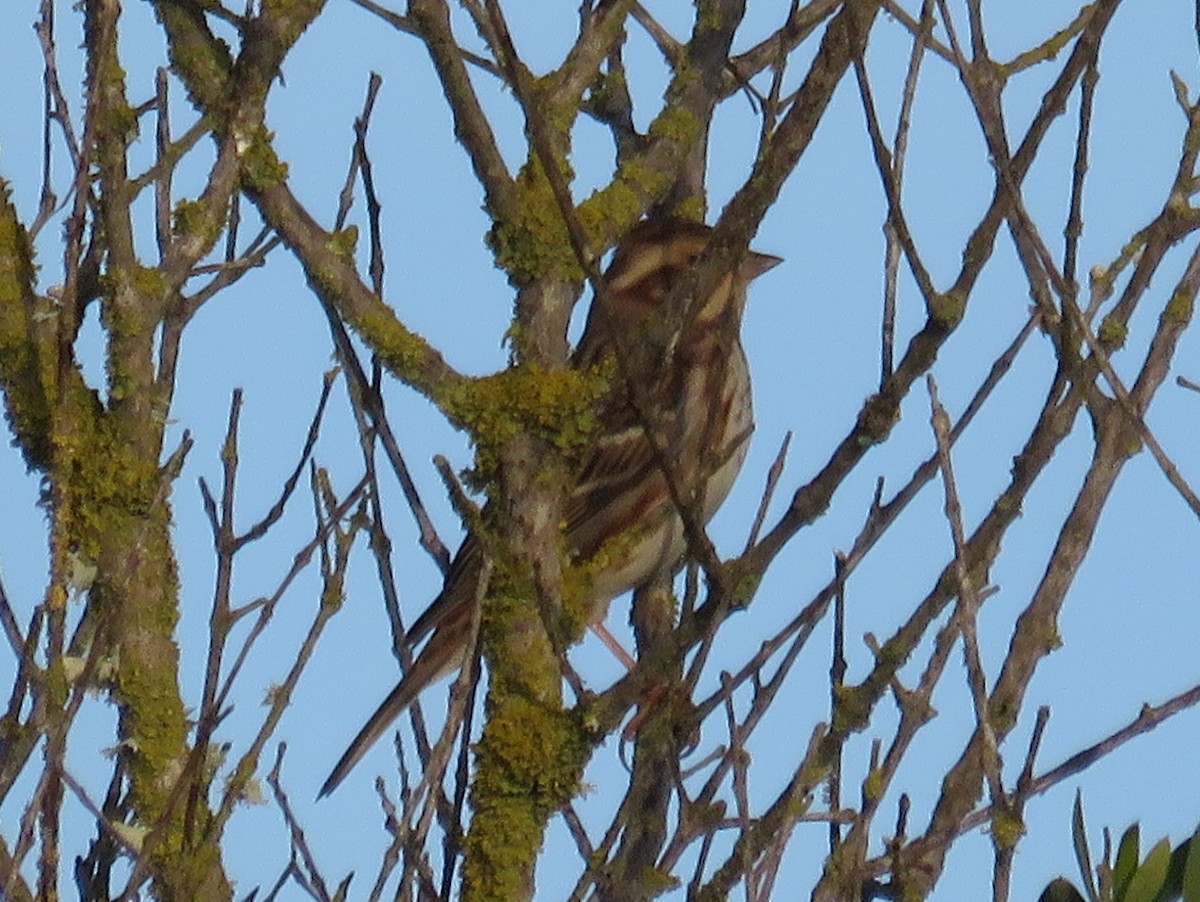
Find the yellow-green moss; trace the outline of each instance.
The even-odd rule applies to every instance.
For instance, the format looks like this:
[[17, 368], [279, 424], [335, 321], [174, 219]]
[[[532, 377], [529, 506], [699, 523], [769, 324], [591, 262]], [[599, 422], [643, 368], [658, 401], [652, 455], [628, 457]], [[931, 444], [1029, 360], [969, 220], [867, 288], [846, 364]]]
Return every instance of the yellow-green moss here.
[[[542, 277], [567, 281], [580, 281], [584, 276], [571, 243], [558, 201], [538, 157], [533, 154], [516, 177], [516, 210], [511, 220], [497, 221], [487, 235], [487, 241], [494, 254], [497, 266], [507, 272], [515, 286], [526, 285]], [[560, 163], [564, 178], [569, 182], [573, 174], [564, 158]]]
[[274, 21], [277, 31], [277, 35], [284, 48], [289, 47], [297, 40], [325, 5], [325, 0], [263, 0], [262, 15]]
[[1019, 708], [1015, 707], [1010, 699], [998, 700], [994, 699], [989, 705], [989, 716], [992, 729], [998, 734], [1002, 735], [1006, 734], [1016, 726], [1016, 717], [1019, 712]]
[[605, 368], [583, 372], [572, 368], [549, 373], [532, 363], [510, 368], [489, 376], [467, 380], [446, 389], [438, 399], [445, 413], [468, 430], [476, 445], [480, 478], [489, 479], [497, 462], [495, 456], [497, 449], [517, 435], [531, 432], [568, 454], [587, 447], [597, 426], [596, 404], [608, 389], [609, 375]]
[[[0, 298], [5, 306], [9, 304], [20, 305], [33, 284], [35, 272], [33, 250], [30, 240], [11, 203], [11, 190], [7, 181], [0, 179]], [[0, 325], [7, 327], [11, 323], [10, 314], [0, 305]]]
[[593, 106], [601, 108], [607, 107], [614, 96], [619, 99], [624, 97], [628, 89], [626, 76], [624, 70], [619, 67], [598, 73], [597, 77], [589, 89], [589, 99]]
[[711, 32], [727, 28], [726, 18], [728, 14], [725, 8], [716, 4], [700, 4], [694, 28], [697, 32], [704, 31]]
[[99, 101], [100, 117], [96, 125], [101, 136], [96, 143], [101, 156], [116, 149], [108, 144], [113, 139], [126, 144], [136, 137], [138, 125], [137, 112], [126, 101], [126, 73], [120, 65], [115, 43], [107, 32], [106, 24], [114, 25], [120, 14], [118, 10], [111, 22], [102, 24], [103, 15], [98, 16], [88, 7], [89, 13], [85, 19], [85, 38], [88, 45], [90, 67], [94, 70], [90, 75], [91, 83], [96, 86], [96, 97]]
[[1077, 33], [1073, 23], [1056, 32], [1040, 44], [1020, 53], [1008, 64], [994, 63], [995, 67], [1007, 78], [1011, 74], [1019, 73], [1039, 63], [1055, 58], [1067, 45], [1075, 40]]
[[632, 160], [621, 166], [616, 174], [616, 180], [613, 186], [624, 184], [634, 189], [647, 198], [656, 200], [661, 198], [669, 188], [674, 178], [673, 174], [662, 171], [640, 161]]
[[911, 652], [911, 647], [905, 642], [895, 637], [885, 642], [879, 651], [876, 664], [886, 670], [894, 672], [906, 662]]
[[859, 415], [856, 426], [859, 440], [865, 444], [876, 444], [883, 441], [899, 418], [899, 407], [895, 398], [889, 395], [877, 394], [868, 399]]
[[1097, 336], [1103, 346], [1111, 350], [1123, 345], [1127, 336], [1127, 324], [1117, 317], [1109, 314], [1102, 321]]
[[237, 767], [226, 777], [226, 788], [238, 787], [239, 789], [245, 786], [253, 779], [255, 766], [253, 761], [246, 757], [238, 758]]
[[358, 237], [358, 228], [354, 225], [350, 225], [331, 234], [329, 240], [329, 247], [334, 253], [353, 263]]
[[147, 821], [157, 822], [167, 806], [170, 786], [182, 763], [179, 756], [185, 752], [185, 724], [182, 706], [177, 692], [173, 690], [176, 682], [175, 662], [162, 662], [161, 666], [133, 666], [126, 654], [117, 673], [117, 692], [123, 703], [123, 730], [137, 741], [132, 757], [135, 771], [133, 802], [135, 807]]
[[838, 686], [834, 690], [834, 705], [832, 731], [837, 734], [844, 734], [861, 730], [868, 724], [873, 701], [872, 694], [863, 687]]
[[656, 867], [646, 867], [632, 878], [634, 883], [641, 892], [648, 893], [647, 898], [652, 898], [681, 886], [681, 881], [663, 869]]
[[327, 580], [322, 591], [320, 601], [321, 605], [339, 609], [345, 598], [344, 585], [344, 580], [340, 574], [333, 574]]
[[[106, 495], [113, 487], [101, 484], [89, 497], [77, 492], [77, 527], [81, 522], [102, 531], [96, 538], [101, 545], [100, 570], [89, 601], [106, 621], [108, 637], [118, 643], [121, 662], [115, 673], [114, 689], [122, 710], [122, 733], [132, 742], [130, 759], [133, 808], [144, 822], [160, 824], [186, 753], [186, 724], [178, 687], [178, 649], [172, 637], [178, 621], [178, 578], [169, 537], [170, 508], [158, 497], [146, 502], [139, 491]], [[126, 451], [121, 458], [142, 473], [153, 472], [153, 463], [137, 467], [134, 453]], [[173, 842], [182, 817], [172, 817], [167, 842]], [[158, 480], [145, 477], [143, 487]]]
[[1191, 321], [1194, 312], [1195, 298], [1193, 294], [1185, 290], [1177, 290], [1172, 295], [1162, 314], [1162, 321], [1168, 324], [1185, 325]]
[[[138, 112], [123, 99], [115, 103], [108, 109], [105, 124], [105, 132], [118, 140], [125, 145], [131, 144], [137, 138], [139, 130]], [[123, 80], [124, 74], [119, 67], [115, 67], [120, 73]]]
[[[494, 662], [492, 679], [506, 685], [506, 674], [518, 673], [525, 682], [520, 691], [532, 696], [540, 694], [532, 687], [557, 686], [558, 677], [557, 666], [545, 635], [539, 629], [527, 630], [523, 621], [530, 616], [540, 618], [536, 613], [535, 586], [527, 565], [498, 549], [489, 583], [487, 598], [482, 611], [481, 637], [486, 655]], [[529, 647], [521, 649], [516, 648], [518, 637]]]
[[724, 575], [728, 589], [731, 595], [730, 604], [735, 609], [743, 608], [752, 598], [760, 585], [763, 574], [760, 565], [735, 560], [726, 565]]
[[964, 296], [958, 292], [936, 293], [929, 301], [928, 313], [931, 319], [945, 329], [953, 329], [959, 324], [965, 311], [966, 302]]
[[64, 658], [60, 656], [52, 659], [48, 664], [43, 673], [43, 689], [47, 694], [45, 702], [50, 710], [61, 710], [67, 701], [70, 681], [66, 670]]
[[[605, 187], [596, 191], [578, 206], [577, 216], [594, 247], [610, 243], [617, 235], [637, 221], [645, 208], [662, 199], [670, 189], [676, 173], [656, 168], [635, 157], [628, 157], [622, 162], [610, 183]], [[691, 145], [700, 134], [701, 124], [696, 116], [678, 104], [669, 104], [650, 125], [649, 134], [652, 139], [666, 139], [678, 145], [680, 153]], [[702, 220], [705, 212], [702, 198], [694, 198], [684, 203], [676, 212], [680, 216]], [[676, 86], [686, 83], [687, 79], [676, 78]]]
[[650, 139], [666, 138], [684, 149], [688, 148], [700, 136], [702, 123], [694, 113], [677, 103], [668, 103], [651, 123], [648, 132]]
[[605, 187], [596, 191], [578, 206], [577, 213], [580, 222], [595, 247], [608, 245], [638, 220], [646, 206], [665, 195], [671, 184], [671, 178], [655, 171], [643, 163], [630, 161], [622, 163], [611, 182]]
[[1142, 451], [1144, 443], [1139, 432], [1131, 425], [1121, 431], [1120, 451], [1127, 457], [1132, 457]]
[[100, 276], [100, 284], [105, 300], [102, 311], [105, 328], [115, 337], [134, 337], [145, 334], [148, 327], [152, 327], [155, 310], [159, 309], [170, 287], [164, 274], [157, 268], [139, 265], [134, 265], [110, 270]]
[[220, 235], [225, 223], [222, 216], [213, 215], [209, 206], [199, 201], [180, 200], [176, 205], [172, 213], [172, 230], [177, 237], [190, 238], [200, 241], [203, 247], [211, 248]]
[[577, 562], [570, 560], [569, 551], [563, 546], [562, 556], [568, 565], [563, 569], [561, 591], [563, 610], [564, 629], [567, 634], [568, 641], [574, 641], [581, 636], [591, 621], [591, 612], [586, 604], [590, 598], [595, 574], [605, 570], [610, 559], [607, 545], [622, 538], [618, 536], [606, 543], [597, 554], [587, 561]]
[[563, 556], [567, 564], [563, 571], [562, 592], [565, 638], [569, 642], [579, 641], [588, 626], [595, 621], [599, 613], [588, 605], [594, 598], [592, 589], [596, 575], [614, 570], [625, 565], [629, 556], [645, 536], [645, 527], [635, 526], [610, 537], [586, 560], [569, 555], [569, 549], [563, 547]]
[[487, 709], [488, 719], [476, 753], [477, 768], [471, 796], [474, 813], [466, 844], [463, 898], [505, 899], [522, 897], [528, 870], [541, 846], [546, 820], [578, 791], [588, 750], [579, 713], [562, 710], [559, 688], [561, 679], [555, 654], [541, 627], [534, 600], [534, 583], [526, 567], [501, 555], [495, 562], [481, 626], [481, 637], [490, 665], [490, 684]]
[[102, 322], [115, 346], [121, 349], [120, 353], [110, 354], [107, 359], [109, 397], [113, 402], [136, 396], [141, 400], [151, 400], [141, 397], [148, 389], [153, 371], [151, 334], [155, 326], [157, 314], [163, 307], [170, 288], [162, 272], [152, 267], [132, 266], [108, 271], [101, 279], [104, 301], [101, 308]]
[[699, 194], [686, 197], [674, 208], [674, 214], [682, 218], [699, 222], [704, 222], [707, 210], [704, 196]]
[[878, 768], [872, 768], [869, 772], [864, 783], [864, 794], [868, 802], [874, 802], [879, 800], [882, 796], [886, 788], [883, 777], [882, 771]]
[[157, 302], [162, 300], [169, 289], [169, 284], [163, 272], [155, 267], [137, 266], [132, 271], [132, 283], [135, 289], [141, 297]]
[[559, 82], [559, 74], [552, 71], [541, 77], [534, 76], [521, 60], [517, 60], [517, 64], [522, 67], [525, 77], [525, 83], [532, 87], [532, 98], [537, 107], [542, 125], [547, 128], [551, 139], [566, 144], [570, 139], [570, 135], [579, 114], [579, 103], [573, 98], [565, 102], [556, 102], [555, 97]]
[[157, 849], [152, 850], [151, 856], [164, 858], [182, 897], [219, 899], [232, 896], [232, 889], [224, 882], [220, 857], [220, 847], [215, 843], [201, 843], [189, 842], [186, 856], [160, 853]]
[[155, 462], [140, 455], [118, 433], [110, 417], [95, 421], [94, 428], [81, 428], [58, 437], [57, 460], [70, 467], [70, 472], [60, 475], [69, 481], [69, 492], [76, 502], [72, 507], [73, 517], [69, 531], [72, 540], [83, 556], [91, 560], [99, 560], [103, 537], [111, 541], [118, 524], [115, 518], [122, 516], [142, 517], [148, 514], [159, 494], [160, 472]]
[[510, 694], [497, 704], [489, 705], [489, 719], [478, 747], [476, 779], [472, 787], [473, 818], [467, 839], [463, 899], [523, 899], [528, 868], [541, 847], [547, 818], [576, 794], [586, 755], [586, 747], [580, 740], [581, 731], [572, 714]]
[[187, 5], [159, 0], [152, 4], [156, 16], [169, 37], [168, 50], [172, 71], [182, 79], [194, 104], [201, 109], [210, 111], [221, 100], [225, 85], [233, 64], [233, 58], [228, 43], [197, 25], [195, 9]]
[[279, 159], [273, 148], [272, 143], [274, 135], [261, 125], [257, 125], [245, 136], [239, 140], [239, 154], [242, 164], [243, 176], [250, 187], [261, 190], [272, 187], [285, 181], [288, 174], [287, 164]]
[[[50, 431], [51, 417], [47, 397], [57, 375], [56, 360], [42, 351], [55, 347], [53, 333], [47, 333], [40, 348], [31, 317], [38, 317], [38, 311], [29, 309], [36, 301], [34, 296], [35, 270], [33, 249], [28, 236], [11, 203], [8, 183], [0, 179], [0, 380], [7, 419], [29, 467], [45, 469], [50, 461]], [[49, 315], [53, 308], [41, 312]]]
[[1025, 826], [1022, 820], [1015, 812], [1000, 807], [995, 809], [991, 822], [991, 833], [995, 844], [998, 849], [1012, 849], [1026, 832]]
[[[353, 329], [365, 339], [387, 370], [403, 380], [411, 382], [419, 381], [419, 375], [428, 358], [429, 347], [421, 337], [409, 330], [387, 309], [381, 306], [368, 313], [348, 316]], [[339, 287], [338, 280], [319, 271], [309, 273], [321, 291], [336, 294]], [[433, 400], [437, 402], [440, 396], [435, 388]]]

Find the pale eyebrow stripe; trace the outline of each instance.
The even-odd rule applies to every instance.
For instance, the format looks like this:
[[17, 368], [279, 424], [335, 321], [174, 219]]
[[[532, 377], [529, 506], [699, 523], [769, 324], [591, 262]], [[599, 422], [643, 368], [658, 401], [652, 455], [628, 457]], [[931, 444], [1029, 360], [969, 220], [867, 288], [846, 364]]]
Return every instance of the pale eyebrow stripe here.
[[652, 272], [659, 268], [663, 262], [662, 248], [657, 246], [640, 249], [629, 255], [629, 263], [622, 266], [621, 270], [609, 277], [609, 286], [614, 290], [623, 291], [635, 285]]

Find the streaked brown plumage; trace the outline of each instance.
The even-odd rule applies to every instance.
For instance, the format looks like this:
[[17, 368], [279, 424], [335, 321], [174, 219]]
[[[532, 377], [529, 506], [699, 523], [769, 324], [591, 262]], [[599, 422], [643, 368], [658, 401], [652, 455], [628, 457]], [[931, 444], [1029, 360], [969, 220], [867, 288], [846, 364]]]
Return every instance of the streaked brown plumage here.
[[[641, 388], [640, 411], [619, 387], [600, 412], [601, 425], [595, 444], [583, 462], [564, 510], [566, 544], [574, 561], [586, 562], [611, 539], [622, 550], [612, 566], [594, 571], [585, 603], [593, 624], [602, 621], [612, 598], [678, 569], [686, 547], [683, 526], [660, 461], [666, 459], [685, 498], [697, 493], [702, 502], [698, 512], [706, 523], [725, 498], [743, 462], [753, 424], [749, 372], [739, 335], [748, 282], [780, 262], [776, 257], [751, 252], [737, 271], [725, 275], [704, 304], [694, 305], [678, 336], [669, 336], [667, 347], [655, 347], [652, 326], [676, 282], [705, 250], [712, 228], [679, 219], [654, 219], [639, 224], [622, 240], [604, 277], [607, 290], [594, 304], [572, 362], [576, 367], [591, 367], [615, 352], [613, 333], [629, 357], [630, 377]], [[413, 624], [404, 641], [412, 648], [429, 636], [413, 664], [351, 743], [320, 790], [322, 797], [334, 789], [377, 739], [431, 682], [460, 666], [470, 629], [481, 556], [478, 541], [469, 534], [453, 560], [442, 592]], [[652, 422], [663, 455], [658, 455], [643, 425]]]

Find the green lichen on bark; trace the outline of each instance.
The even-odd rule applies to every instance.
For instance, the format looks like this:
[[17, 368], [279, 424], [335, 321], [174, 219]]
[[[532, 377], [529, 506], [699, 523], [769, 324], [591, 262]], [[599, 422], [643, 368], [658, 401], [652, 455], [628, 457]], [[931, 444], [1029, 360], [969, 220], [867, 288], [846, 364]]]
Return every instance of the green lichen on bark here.
[[873, 803], [879, 801], [886, 790], [886, 784], [882, 771], [878, 768], [872, 768], [869, 772], [863, 784], [863, 791], [866, 800]]
[[930, 318], [943, 328], [949, 330], [955, 328], [961, 321], [966, 309], [966, 298], [960, 293], [956, 292], [936, 293], [930, 300], [928, 310]]
[[[507, 273], [515, 286], [527, 285], [540, 278], [577, 282], [583, 278], [583, 272], [571, 243], [562, 211], [539, 158], [534, 153], [515, 178], [516, 194], [515, 212], [509, 220], [496, 222], [487, 237], [497, 265]], [[559, 162], [567, 183], [573, 175], [565, 158]]]
[[1017, 717], [1020, 712], [1017, 701], [1007, 695], [1003, 697], [994, 697], [989, 701], [988, 710], [988, 715], [991, 728], [999, 735], [1007, 735], [1016, 725]]
[[[227, 898], [230, 892], [219, 861], [218, 836], [202, 842], [185, 842], [185, 806], [171, 805], [187, 754], [187, 722], [178, 683], [179, 651], [173, 635], [178, 621], [178, 576], [170, 536], [171, 512], [157, 458], [161, 450], [161, 426], [145, 421], [142, 406], [131, 407], [129, 416], [101, 410], [94, 400], [80, 392], [69, 395], [60, 411], [51, 478], [58, 487], [53, 523], [55, 547], [73, 549], [80, 557], [96, 563], [98, 573], [89, 593], [89, 609], [99, 625], [93, 652], [119, 661], [107, 683], [119, 708], [122, 751], [128, 765], [130, 806], [137, 825], [156, 830], [157, 841], [148, 854], [157, 898]], [[202, 805], [194, 812], [193, 837], [203, 834], [208, 815]]]
[[[387, 306], [381, 302], [371, 304], [360, 310], [347, 309], [343, 311], [348, 324], [369, 346], [386, 370], [407, 384], [416, 386], [437, 405], [442, 406], [442, 399], [455, 391], [459, 380], [454, 373], [444, 369], [444, 362], [422, 337], [405, 326]], [[326, 269], [318, 265], [308, 272], [319, 293], [327, 297], [337, 297], [342, 288], [342, 273], [333, 271], [343, 264], [339, 262]], [[431, 377], [429, 373], [440, 373], [443, 378]], [[463, 425], [451, 418], [456, 426]]]
[[876, 394], [867, 400], [859, 414], [856, 424], [857, 437], [860, 442], [867, 445], [878, 444], [885, 440], [893, 427], [899, 420], [899, 407], [895, 397], [885, 394]]
[[262, 16], [270, 19], [275, 27], [275, 37], [283, 45], [278, 49], [281, 54], [299, 38], [324, 7], [326, 0], [262, 0]]
[[288, 174], [288, 165], [277, 156], [272, 143], [274, 135], [260, 124], [247, 130], [246, 134], [238, 136], [239, 159], [241, 160], [243, 177], [248, 186], [256, 190], [264, 190], [285, 182]]
[[663, 173], [638, 160], [630, 160], [620, 165], [611, 183], [603, 189], [599, 189], [579, 205], [578, 216], [587, 234], [607, 243], [638, 220], [646, 206], [665, 195], [673, 180], [671, 176]]
[[734, 559], [724, 564], [722, 569], [721, 578], [729, 594], [729, 606], [735, 610], [742, 609], [748, 604], [758, 590], [763, 574], [761, 567], [744, 559]]
[[994, 810], [991, 822], [991, 832], [996, 849], [1013, 849], [1026, 832], [1025, 823], [1015, 812], [1003, 807], [999, 807]]
[[473, 822], [466, 841], [463, 899], [520, 899], [528, 896], [529, 869], [543, 843], [546, 820], [577, 791], [585, 757], [585, 747], [578, 739], [579, 732], [568, 713], [520, 699], [508, 699], [501, 705], [493, 706], [477, 752], [477, 777], [472, 786]]
[[28, 466], [43, 470], [49, 463], [51, 452], [51, 414], [47, 392], [53, 385], [54, 371], [53, 360], [46, 352], [52, 345], [38, 342], [37, 317], [52, 318], [54, 314], [50, 299], [36, 299], [34, 254], [29, 238], [11, 202], [8, 183], [0, 179], [0, 387], [3, 391], [6, 417]]
[[1128, 333], [1128, 326], [1121, 318], [1110, 314], [1103, 319], [1096, 336], [1107, 351], [1115, 350], [1123, 345]]
[[[651, 123], [648, 133], [652, 140], [658, 138], [667, 139], [681, 148], [689, 148], [696, 140], [702, 131], [702, 123], [694, 113], [679, 103], [669, 102]], [[673, 89], [683, 85], [684, 79], [678, 74]]]
[[73, 500], [73, 518], [69, 525], [70, 540], [89, 560], [96, 560], [104, 546], [113, 544], [122, 532], [117, 521], [120, 517], [146, 517], [152, 513], [159, 494], [159, 471], [155, 462], [136, 452], [111, 417], [94, 418], [94, 411], [77, 410], [70, 419], [81, 424], [81, 428], [60, 432], [56, 444], [56, 459], [59, 464], [58, 479], [66, 479], [66, 486]]
[[834, 689], [834, 710], [831, 730], [834, 734], [843, 735], [864, 729], [870, 723], [870, 716], [874, 701], [874, 694], [865, 686], [852, 687], [848, 686], [839, 686]]
[[490, 682], [486, 725], [476, 752], [477, 770], [471, 793], [474, 814], [466, 842], [463, 899], [513, 899], [527, 897], [533, 864], [542, 845], [547, 818], [577, 793], [588, 751], [578, 714], [561, 709], [560, 676], [556, 660], [533, 602], [533, 582], [517, 563], [509, 561], [498, 564], [484, 609], [481, 632], [490, 664]]
[[358, 230], [356, 226], [352, 225], [331, 233], [329, 240], [330, 250], [352, 264], [358, 239]]
[[226, 219], [224, 209], [214, 210], [207, 204], [200, 201], [180, 200], [172, 212], [172, 232], [176, 238], [197, 240], [206, 251], [214, 245], [225, 227]]
[[526, 286], [541, 278], [578, 283], [585, 275], [571, 241], [560, 203], [545, 168], [552, 165], [561, 184], [569, 186], [574, 176], [570, 161], [571, 133], [579, 113], [577, 98], [563, 103], [555, 95], [556, 79], [554, 73], [536, 79], [518, 62], [522, 69], [518, 81], [529, 94], [524, 100], [536, 109], [538, 133], [533, 131], [534, 123], [529, 123], [529, 154], [513, 182], [512, 203], [496, 213], [496, 221], [486, 237], [497, 265], [507, 273], [514, 287]]
[[1187, 325], [1191, 320], [1194, 312], [1195, 300], [1195, 295], [1189, 291], [1181, 289], [1174, 292], [1165, 307], [1162, 316], [1162, 321], [1167, 324], [1178, 325]]
[[153, 5], [156, 16], [168, 35], [168, 53], [172, 71], [182, 80], [193, 103], [197, 108], [211, 113], [225, 101], [224, 89], [233, 64], [233, 57], [228, 44], [222, 39], [212, 34], [201, 10], [197, 5], [170, 0], [154, 0]]
[[574, 550], [567, 548], [564, 539], [561, 557], [564, 561], [562, 589], [564, 640], [573, 643], [580, 640], [588, 626], [602, 618], [604, 612], [596, 610], [593, 589], [595, 576], [623, 567], [646, 533], [646, 526], [636, 524], [610, 537], [587, 559], [580, 558]]
[[[621, 162], [610, 184], [596, 191], [578, 206], [578, 216], [587, 234], [598, 241], [610, 241], [640, 218], [642, 211], [665, 196], [677, 176], [671, 167], [656, 167], [637, 157], [628, 157]], [[700, 133], [701, 123], [695, 115], [679, 105], [668, 105], [650, 125], [649, 139], [667, 140], [682, 150], [690, 147]], [[676, 212], [699, 219], [703, 214], [703, 209]]]
[[444, 412], [469, 432], [476, 446], [476, 476], [482, 482], [488, 482], [496, 473], [498, 449], [517, 435], [531, 433], [546, 441], [566, 455], [576, 454], [588, 446], [598, 425], [596, 411], [598, 403], [608, 390], [611, 375], [607, 367], [584, 371], [573, 369], [548, 371], [533, 363], [513, 367], [488, 376], [467, 380], [449, 387], [436, 399]]
[[220, 867], [218, 837], [197, 841], [208, 815], [202, 805], [194, 810], [193, 841], [184, 843], [184, 817], [189, 807], [171, 804], [187, 755], [187, 724], [178, 682], [179, 652], [173, 636], [178, 620], [178, 578], [170, 535], [171, 514], [165, 477], [159, 466], [167, 400], [153, 381], [152, 337], [169, 288], [160, 270], [131, 265], [111, 267], [103, 278], [103, 324], [108, 337], [109, 396], [107, 409], [71, 368], [67, 368], [62, 390], [56, 393], [51, 421], [52, 433], [44, 469], [52, 489], [51, 545], [54, 550], [56, 599], [64, 601], [68, 558], [78, 558], [97, 568], [88, 593], [88, 615], [96, 625], [91, 653], [119, 664], [99, 678], [112, 693], [119, 711], [122, 755], [128, 763], [130, 808], [137, 827], [156, 830], [157, 841], [148, 854], [157, 898], [227, 898], [230, 890]]
[[[103, 582], [93, 593], [93, 600], [116, 624], [114, 640], [119, 642], [120, 666], [116, 669], [113, 689], [121, 708], [122, 735], [130, 747], [128, 757], [132, 777], [130, 799], [141, 822], [167, 829], [168, 835], [182, 829], [182, 812], [174, 812], [169, 823], [164, 822], [172, 786], [181, 773], [186, 750], [186, 720], [178, 687], [178, 648], [172, 637], [178, 620], [178, 579], [165, 519], [168, 512], [164, 508], [148, 518], [130, 516], [114, 510], [106, 512], [110, 538], [120, 545], [103, 555], [107, 566], [100, 568]], [[136, 562], [128, 552], [141, 542]]]
[[[155, 405], [155, 399], [147, 396], [154, 382], [153, 335], [170, 293], [170, 287], [161, 270], [138, 265], [111, 267], [101, 278], [103, 296], [101, 319], [107, 333], [110, 350], [107, 359], [108, 391], [110, 400], [115, 403], [131, 398]], [[165, 418], [165, 410], [159, 414]]]

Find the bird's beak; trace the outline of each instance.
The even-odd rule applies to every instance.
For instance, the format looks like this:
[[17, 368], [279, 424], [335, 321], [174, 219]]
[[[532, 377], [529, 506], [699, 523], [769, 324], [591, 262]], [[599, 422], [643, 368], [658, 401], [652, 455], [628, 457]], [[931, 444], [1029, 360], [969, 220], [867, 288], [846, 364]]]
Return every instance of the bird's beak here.
[[783, 258], [773, 255], [755, 252], [751, 251], [743, 265], [742, 273], [747, 281], [754, 279], [783, 262]]

